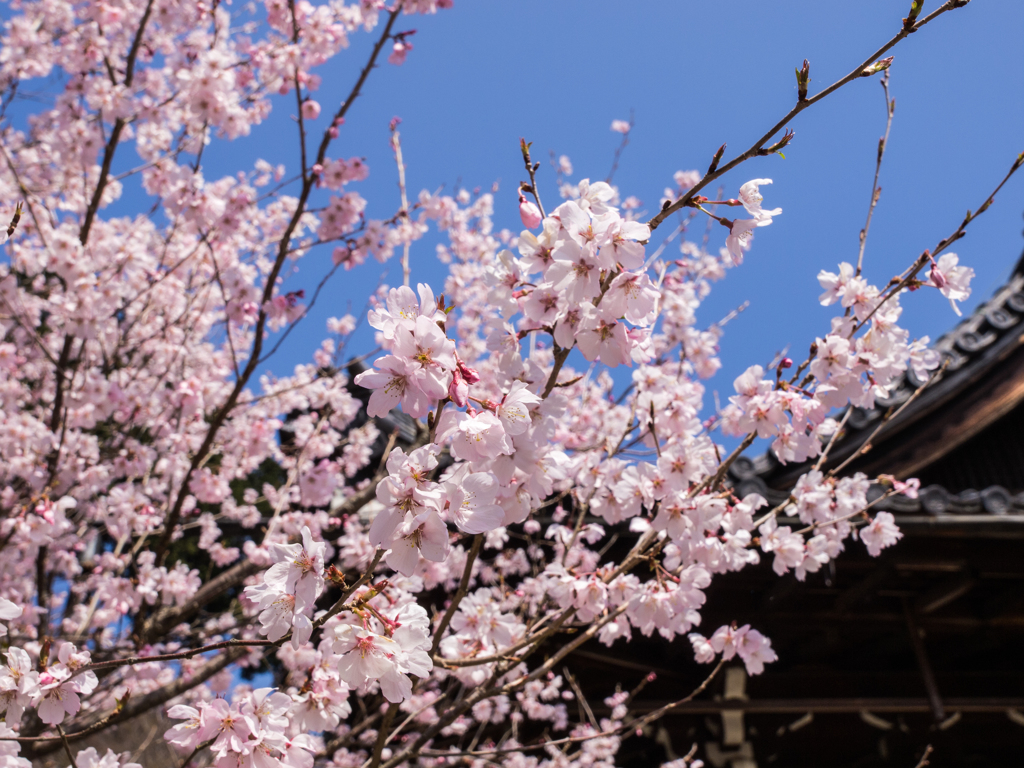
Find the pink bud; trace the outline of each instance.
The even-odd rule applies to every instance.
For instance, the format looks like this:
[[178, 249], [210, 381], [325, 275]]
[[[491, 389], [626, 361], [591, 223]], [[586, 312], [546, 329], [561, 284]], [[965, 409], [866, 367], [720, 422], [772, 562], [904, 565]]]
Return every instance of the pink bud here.
[[540, 211], [536, 205], [528, 200], [524, 197], [520, 195], [520, 203], [519, 210], [523, 225], [528, 229], [533, 229], [539, 226], [543, 220]]
[[453, 372], [452, 382], [449, 386], [448, 395], [452, 402], [459, 407], [465, 407], [468, 403], [468, 385], [461, 372], [458, 366]]
[[480, 381], [479, 373], [474, 369], [468, 366], [460, 360], [457, 361], [459, 372], [464, 379], [470, 384], [474, 384]]
[[780, 362], [778, 367], [781, 369], [787, 369], [793, 366], [793, 360], [785, 356]]
[[328, 131], [328, 132], [332, 139], [338, 138], [339, 132], [337, 127], [332, 126]]
[[307, 99], [302, 104], [302, 115], [305, 120], [315, 120], [320, 115], [321, 109], [320, 105], [316, 100]]
[[402, 40], [396, 40], [393, 46], [392, 52], [388, 58], [389, 63], [396, 65], [401, 65], [405, 61], [408, 51], [412, 49], [413, 45]]
[[933, 262], [930, 272], [930, 282], [937, 288], [941, 289], [947, 285], [947, 280], [942, 271], [938, 268], [937, 264]]

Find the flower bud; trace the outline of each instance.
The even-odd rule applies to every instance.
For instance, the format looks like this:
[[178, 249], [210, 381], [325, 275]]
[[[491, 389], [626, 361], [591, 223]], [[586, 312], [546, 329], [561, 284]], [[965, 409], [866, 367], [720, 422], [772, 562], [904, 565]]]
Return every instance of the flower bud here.
[[404, 39], [396, 39], [393, 45], [392, 53], [388, 56], [388, 62], [394, 65], [400, 65], [405, 62], [408, 52], [413, 48], [412, 44], [404, 40]]
[[520, 204], [519, 209], [522, 222], [527, 229], [533, 229], [539, 226], [542, 221], [542, 217], [539, 208], [533, 203], [527, 200], [524, 196], [520, 195]]
[[805, 58], [802, 68], [796, 70], [796, 74], [798, 85], [798, 101], [802, 102], [807, 99], [808, 85], [810, 81], [809, 72], [809, 62]]
[[468, 403], [468, 384], [462, 375], [459, 367], [457, 367], [451, 372], [453, 373], [452, 380], [449, 386], [448, 393], [449, 398], [457, 407], [465, 407]]
[[315, 120], [320, 115], [321, 109], [320, 104], [314, 100], [308, 99], [302, 102], [302, 115], [305, 120]]
[[457, 362], [458, 369], [463, 378], [470, 384], [478, 383], [480, 379], [479, 373], [474, 369], [468, 366], [459, 359]]
[[860, 74], [861, 77], [868, 77], [888, 69], [894, 60], [894, 56], [892, 56], [879, 60], [863, 69]]
[[907, 17], [903, 19], [904, 28], [912, 31], [918, 17], [922, 9], [924, 4], [923, 0], [912, 0], [910, 11]]

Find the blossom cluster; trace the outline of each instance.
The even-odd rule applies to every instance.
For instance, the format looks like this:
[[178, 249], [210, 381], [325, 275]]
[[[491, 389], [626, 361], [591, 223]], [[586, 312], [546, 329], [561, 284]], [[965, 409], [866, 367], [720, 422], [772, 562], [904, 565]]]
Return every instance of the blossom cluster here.
[[312, 768], [314, 741], [303, 732], [290, 728], [288, 713], [292, 705], [291, 697], [269, 688], [253, 690], [230, 704], [222, 698], [198, 703], [197, 707], [180, 704], [168, 709], [169, 718], [185, 721], [169, 729], [165, 736], [168, 742], [190, 752], [210, 739], [210, 750], [217, 758], [214, 764], [219, 767], [246, 765], [281, 765], [290, 768]]

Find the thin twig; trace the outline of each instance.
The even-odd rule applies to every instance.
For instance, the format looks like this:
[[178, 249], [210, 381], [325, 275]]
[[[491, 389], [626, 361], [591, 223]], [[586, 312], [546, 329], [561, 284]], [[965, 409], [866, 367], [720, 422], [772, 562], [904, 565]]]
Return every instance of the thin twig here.
[[[407, 218], [409, 209], [406, 184], [405, 170], [400, 140], [400, 134], [397, 129], [398, 119], [394, 118], [391, 123], [391, 143], [395, 156], [398, 172], [401, 203], [401, 214]], [[410, 269], [409, 258], [410, 244], [407, 240], [404, 245], [401, 263], [403, 272], [403, 285], [408, 287], [410, 283]]]
[[533, 143], [527, 143], [525, 139], [521, 139], [520, 146], [524, 161], [525, 166], [530, 178], [530, 183], [529, 190], [536, 201], [541, 213], [542, 217], [546, 217], [545, 209], [540, 199], [536, 184], [535, 174], [540, 164], [539, 162], [533, 163], [530, 156], [530, 147]]
[[573, 691], [581, 708], [585, 711], [588, 719], [596, 731], [601, 729], [591, 707], [586, 699], [575, 678], [567, 667], [563, 667], [563, 674]]
[[872, 219], [873, 213], [879, 199], [881, 189], [878, 185], [880, 170], [884, 154], [887, 147], [895, 106], [895, 100], [890, 98], [888, 85], [889, 79], [889, 70], [886, 70], [881, 79], [886, 104], [887, 122], [884, 136], [879, 140], [876, 158], [876, 163], [870, 203], [865, 225], [859, 234], [859, 250], [856, 271], [856, 277], [861, 274], [866, 242]]
[[186, 768], [197, 755], [204, 749], [214, 743], [215, 739], [211, 739], [197, 745], [187, 758], [181, 763], [181, 768]]
[[482, 547], [484, 536], [478, 533], [474, 538], [469, 552], [459, 586], [456, 593], [448, 607], [434, 635], [430, 653], [431, 657], [436, 656], [437, 652], [445, 631], [448, 627], [460, 603], [467, 593], [472, 574], [473, 567]]
[[924, 768], [930, 764], [929, 757], [933, 751], [933, 747], [929, 744], [927, 745], [923, 754], [915, 768]]
[[976, 211], [969, 211], [956, 230], [950, 235], [944, 238], [930, 251], [925, 251], [901, 277], [898, 281], [894, 278], [885, 296], [873, 308], [864, 319], [854, 326], [847, 338], [851, 338], [861, 328], [884, 306], [887, 301], [913, 283], [921, 269], [933, 259], [955, 242], [964, 237], [967, 226], [988, 209], [994, 200], [996, 195], [1009, 180], [1024, 164], [1024, 152], [1017, 156], [1008, 172]]
[[765, 149], [765, 144], [787, 125], [795, 116], [808, 107], [818, 102], [848, 83], [862, 76], [865, 70], [881, 58], [888, 51], [910, 34], [917, 31], [945, 12], [961, 7], [966, 4], [963, 0], [949, 0], [932, 13], [908, 27], [903, 26], [897, 34], [864, 61], [835, 83], [812, 97], [797, 102], [792, 109], [749, 148], [723, 166], [714, 163], [700, 181], [672, 204], [668, 205], [648, 222], [652, 231], [670, 215], [688, 206], [695, 196], [706, 186], [749, 159], [764, 154], [771, 154], [778, 150], [774, 148]]
[[631, 108], [628, 127], [624, 134], [621, 142], [614, 153], [613, 162], [612, 166], [608, 175], [605, 179], [606, 183], [611, 183], [614, 175], [617, 170], [622, 153], [629, 142], [630, 135], [635, 123], [634, 116], [634, 112]]
[[824, 450], [822, 452], [814, 466], [812, 471], [819, 471], [823, 463], [826, 459], [833, 447], [837, 439], [841, 433], [853, 411], [852, 405], [846, 411], [837, 426]]
[[[291, 239], [305, 212], [306, 204], [314, 186], [314, 176], [306, 175], [295, 209], [282, 234], [276, 256], [266, 279], [248, 362], [223, 403], [210, 417], [206, 435], [185, 472], [171, 507], [165, 519], [164, 532], [156, 548], [158, 562], [162, 563], [166, 556], [180, 517], [191, 479], [213, 449], [216, 435], [238, 403], [241, 395], [258, 366], [264, 342], [268, 317], [266, 308], [271, 300], [281, 271], [288, 254]], [[339, 109], [332, 124], [337, 125], [361, 93], [361, 88], [372, 70], [398, 16], [403, 8], [400, 0], [389, 14], [388, 19], [354, 87]], [[324, 132], [315, 163], [322, 165], [332, 138], [329, 127]], [[62, 390], [58, 385], [55, 402], [59, 400]], [[58, 366], [58, 379], [62, 369]]]

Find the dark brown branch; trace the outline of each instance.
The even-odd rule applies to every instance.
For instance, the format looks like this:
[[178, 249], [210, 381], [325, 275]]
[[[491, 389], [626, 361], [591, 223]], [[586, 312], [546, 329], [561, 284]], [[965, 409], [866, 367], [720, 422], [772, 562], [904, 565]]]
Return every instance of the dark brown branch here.
[[482, 547], [483, 541], [483, 534], [477, 534], [474, 538], [469, 552], [459, 586], [435, 632], [430, 652], [431, 658], [436, 655], [445, 631], [448, 627], [460, 603], [467, 593], [472, 574], [473, 567]]
[[373, 754], [368, 764], [368, 768], [379, 768], [388, 732], [390, 728], [399, 705], [393, 702], [389, 704], [386, 712], [374, 746]]
[[911, 25], [905, 25], [894, 37], [845, 76], [814, 96], [797, 102], [791, 110], [747, 150], [721, 167], [710, 170], [702, 179], [675, 202], [666, 207], [651, 219], [648, 223], [652, 231], [669, 216], [687, 206], [700, 190], [734, 168], [746, 161], [765, 152], [765, 145], [797, 115], [806, 108], [816, 103], [848, 83], [863, 76], [864, 70], [872, 65], [904, 38], [920, 29], [946, 11], [961, 7], [967, 3], [963, 0], [948, 0], [941, 7], [923, 19]]
[[530, 150], [532, 143], [527, 143], [522, 137], [520, 141], [520, 146], [524, 161], [525, 167], [530, 178], [530, 184], [528, 190], [533, 196], [541, 213], [542, 217], [546, 217], [546, 213], [543, 205], [540, 199], [536, 184], [536, 179], [535, 175], [540, 163], [531, 161]]
[[[83, 246], [86, 244], [93, 222], [109, 179], [109, 175], [115, 151], [126, 123], [123, 118], [117, 118], [105, 147], [100, 174], [93, 195], [87, 208], [79, 234], [79, 239]], [[128, 89], [132, 85], [135, 65], [145, 30], [152, 12], [153, 0], [148, 0], [126, 61], [126, 73], [123, 85]]]
[[71, 768], [78, 768], [70, 747], [68, 740], [62, 728], [57, 723], [56, 728], [65, 750], [71, 764]]
[[226, 591], [241, 584], [244, 580], [263, 569], [252, 560], [246, 560], [233, 566], [202, 585], [186, 605], [160, 609], [144, 623], [139, 634], [144, 644], [164, 635], [168, 630], [196, 615], [203, 607]]
[[899, 279], [894, 278], [885, 295], [864, 319], [856, 324], [849, 334], [849, 339], [871, 319], [876, 312], [883, 307], [888, 300], [913, 283], [920, 272], [931, 259], [937, 256], [952, 244], [965, 236], [967, 226], [988, 209], [994, 200], [996, 195], [1010, 179], [1024, 164], [1024, 152], [1017, 156], [1008, 172], [975, 212], [969, 210], [956, 230], [950, 235], [942, 239], [931, 252], [925, 251]]

